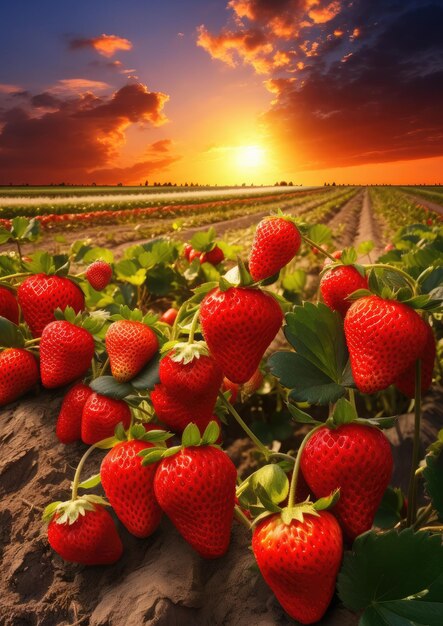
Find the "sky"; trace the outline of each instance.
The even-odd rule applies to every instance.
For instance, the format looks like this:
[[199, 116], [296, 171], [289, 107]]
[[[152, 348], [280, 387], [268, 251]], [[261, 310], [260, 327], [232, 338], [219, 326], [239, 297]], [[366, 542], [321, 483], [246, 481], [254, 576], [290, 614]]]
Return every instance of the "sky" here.
[[342, 184], [431, 184], [443, 182], [443, 0], [408, 0], [136, 0], [78, 0], [64, 3], [57, 0], [7, 0], [2, 4], [0, 26], [0, 184], [93, 184], [195, 183], [212, 185], [269, 184], [284, 180], [303, 185]]

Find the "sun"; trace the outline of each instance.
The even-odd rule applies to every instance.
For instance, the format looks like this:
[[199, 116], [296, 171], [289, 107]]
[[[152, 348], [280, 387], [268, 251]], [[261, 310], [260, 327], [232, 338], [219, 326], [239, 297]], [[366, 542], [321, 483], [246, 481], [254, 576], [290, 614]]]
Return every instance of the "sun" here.
[[237, 166], [241, 168], [252, 168], [261, 166], [263, 164], [265, 156], [265, 151], [262, 147], [255, 145], [250, 145], [248, 146], [241, 146], [236, 149], [236, 158]]

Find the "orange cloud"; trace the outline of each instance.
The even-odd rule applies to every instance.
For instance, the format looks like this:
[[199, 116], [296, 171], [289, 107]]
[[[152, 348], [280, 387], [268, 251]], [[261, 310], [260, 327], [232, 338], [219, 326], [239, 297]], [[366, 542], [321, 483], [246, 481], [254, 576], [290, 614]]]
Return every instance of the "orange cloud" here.
[[0, 93], [7, 94], [11, 94], [18, 93], [22, 91], [22, 88], [19, 86], [11, 84], [8, 84], [0, 83]]
[[74, 50], [85, 48], [91, 48], [96, 50], [99, 54], [108, 58], [112, 57], [117, 51], [126, 51], [132, 49], [132, 42], [125, 38], [114, 35], [103, 34], [93, 38], [82, 38], [72, 39], [69, 44], [71, 49]]
[[341, 10], [341, 5], [339, 1], [335, 0], [328, 5], [324, 7], [319, 6], [313, 8], [308, 11], [308, 15], [312, 20], [316, 24], [321, 24], [326, 23], [333, 19]]
[[[60, 181], [84, 183], [91, 182], [91, 173], [103, 169], [110, 178], [112, 170], [120, 180], [126, 172], [134, 176], [140, 172], [136, 164], [123, 169], [114, 167], [114, 162], [119, 156], [119, 149], [125, 140], [125, 131], [133, 124], [146, 124], [158, 126], [167, 121], [162, 109], [169, 98], [165, 93], [149, 91], [145, 85], [135, 83], [124, 86], [110, 97], [98, 97], [91, 93], [61, 98], [47, 93], [36, 96], [30, 101], [30, 105], [46, 107], [37, 117], [33, 108], [29, 111], [16, 107], [2, 112], [0, 120], [3, 124], [0, 134], [0, 184], [28, 182], [33, 185]], [[177, 158], [165, 155], [161, 160], [163, 164]], [[146, 158], [141, 165], [144, 172], [148, 168]]]
[[[273, 45], [266, 38], [265, 34], [261, 31], [257, 29], [252, 29], [241, 31], [223, 31], [218, 35], [213, 35], [207, 31], [204, 26], [199, 26], [198, 33], [197, 45], [209, 52], [212, 58], [220, 60], [233, 67], [237, 64], [237, 57], [253, 66], [257, 73], [266, 73], [275, 65], [271, 56], [273, 50]], [[280, 58], [277, 62], [281, 62]]]
[[86, 91], [101, 90], [109, 88], [109, 84], [105, 83], [106, 82], [92, 80], [81, 78], [73, 78], [69, 79], [65, 79], [59, 80], [57, 84], [47, 90], [47, 92], [58, 95], [81, 94]]

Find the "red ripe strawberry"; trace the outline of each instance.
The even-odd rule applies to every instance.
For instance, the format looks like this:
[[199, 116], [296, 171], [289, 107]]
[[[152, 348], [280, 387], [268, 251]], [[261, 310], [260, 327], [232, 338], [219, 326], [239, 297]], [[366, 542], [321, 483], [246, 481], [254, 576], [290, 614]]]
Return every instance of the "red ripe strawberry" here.
[[248, 381], [257, 369], [265, 351], [277, 333], [282, 323], [283, 315], [279, 305], [273, 297], [257, 289], [238, 287], [232, 287], [225, 291], [216, 288], [207, 294], [200, 306], [200, 320], [204, 336], [211, 353], [220, 365], [226, 377], [234, 383], [244, 383]]
[[176, 432], [182, 432], [190, 422], [194, 422], [202, 434], [211, 420], [214, 420], [213, 413], [215, 402], [213, 394], [203, 394], [197, 397], [189, 396], [185, 398], [178, 397], [173, 391], [169, 391], [164, 384], [156, 384], [150, 396], [152, 404], [159, 419], [169, 428]]
[[83, 408], [82, 417], [81, 437], [84, 443], [91, 445], [103, 439], [113, 436], [116, 427], [121, 421], [125, 429], [129, 428], [131, 419], [131, 415], [129, 407], [126, 402], [108, 397], [97, 393], [92, 393], [87, 400]]
[[112, 277], [112, 269], [110, 265], [104, 261], [98, 260], [89, 265], [86, 271], [85, 276], [90, 285], [96, 290], [99, 291], [103, 290], [110, 282]]
[[17, 301], [13, 293], [8, 289], [4, 287], [0, 286], [0, 316], [1, 316], [9, 320], [18, 326], [19, 320], [19, 309]]
[[183, 255], [189, 262], [189, 255], [193, 248], [191, 244], [185, 244], [183, 251]]
[[167, 324], [171, 326], [173, 326], [174, 323], [178, 313], [177, 309], [171, 308], [168, 309], [168, 310], [163, 313], [159, 320], [159, 321]]
[[19, 287], [17, 293], [18, 300], [25, 320], [35, 337], [41, 336], [44, 327], [55, 319], [54, 314], [55, 309], [59, 308], [63, 310], [68, 306], [72, 307], [76, 313], [84, 309], [85, 305], [84, 295], [80, 288], [70, 279], [54, 275], [36, 274], [26, 279]]
[[142, 465], [142, 458], [137, 454], [142, 450], [154, 447], [151, 443], [138, 440], [131, 440], [122, 442], [113, 447], [103, 459], [100, 470], [101, 480], [106, 495], [117, 516], [131, 534], [141, 538], [149, 536], [155, 531], [160, 522], [162, 511], [154, 495], [154, 477], [158, 464]]
[[189, 253], [187, 258], [190, 263], [196, 258], [199, 258], [201, 254], [201, 252], [192, 248]]
[[107, 331], [105, 339], [106, 347], [109, 357], [112, 374], [118, 382], [126, 382], [135, 377], [152, 358], [157, 351], [159, 346], [158, 339], [155, 333], [149, 326], [137, 321], [124, 320], [120, 320], [113, 323]]
[[352, 541], [359, 535], [371, 528], [376, 512], [391, 478], [393, 462], [390, 444], [384, 434], [374, 427], [351, 423], [340, 426], [334, 430], [324, 426], [312, 435], [302, 453], [301, 466], [305, 480], [317, 498], [328, 496], [335, 488], [340, 488], [340, 498], [333, 510], [342, 527], [345, 536]]
[[9, 348], [0, 353], [0, 406], [3, 406], [15, 400], [28, 391], [39, 381], [39, 374], [37, 362], [31, 352], [20, 348]]
[[350, 294], [359, 289], [368, 289], [368, 282], [366, 277], [362, 276], [354, 266], [350, 265], [339, 265], [326, 272], [322, 277], [320, 283], [320, 288], [321, 294], [326, 305], [334, 311], [338, 311], [344, 318], [353, 301], [347, 299]]
[[258, 524], [253, 534], [252, 547], [259, 568], [265, 580], [286, 612], [294, 619], [303, 624], [311, 624], [320, 620], [326, 611], [334, 593], [337, 574], [341, 563], [343, 546], [341, 530], [334, 516], [326, 511], [320, 511], [318, 516], [305, 515], [303, 522], [292, 520], [289, 525], [284, 524], [279, 513], [268, 517]]
[[72, 443], [81, 439], [81, 432], [82, 412], [86, 401], [93, 392], [90, 387], [82, 383], [77, 383], [68, 391], [64, 398], [57, 421], [56, 428], [56, 435], [60, 441], [65, 444]]
[[344, 326], [354, 380], [359, 390], [364, 393], [373, 393], [384, 389], [396, 381], [401, 374], [413, 364], [422, 353], [427, 339], [427, 331], [425, 322], [413, 309], [402, 303], [392, 300], [387, 300], [375, 295], [361, 298], [352, 304], [345, 317]]
[[58, 515], [53, 517], [48, 526], [48, 541], [51, 546], [64, 560], [87, 565], [101, 565], [114, 563], [122, 556], [123, 547], [112, 517], [103, 506], [95, 505], [94, 510], [86, 510], [85, 515], [80, 515], [71, 525], [67, 522], [62, 524], [57, 523]]
[[53, 388], [65, 385], [83, 377], [89, 369], [94, 353], [94, 339], [88, 331], [65, 320], [51, 322], [46, 325], [43, 331], [40, 343], [40, 368], [42, 383], [47, 388]]
[[[436, 353], [436, 344], [434, 335], [431, 327], [424, 321], [426, 327], [427, 339], [423, 350], [419, 357], [422, 361], [421, 376], [421, 389], [422, 393], [426, 392], [432, 384], [433, 372]], [[401, 374], [394, 384], [402, 393], [412, 399], [415, 395], [415, 361], [410, 367]]]
[[217, 245], [213, 249], [208, 252], [202, 253], [200, 256], [200, 263], [206, 262], [211, 264], [215, 266], [222, 262], [225, 257], [223, 251]]
[[159, 464], [154, 481], [155, 495], [161, 507], [169, 517], [185, 540], [204, 558], [216, 558], [221, 556], [228, 550], [234, 507], [237, 472], [234, 465], [225, 452], [214, 446], [194, 446], [183, 449], [172, 457], [164, 458]]
[[159, 372], [160, 381], [167, 388], [169, 392], [173, 392], [179, 399], [184, 393], [192, 396], [204, 394], [208, 395], [212, 394], [214, 398], [214, 404], [222, 382], [223, 374], [218, 364], [212, 356], [201, 355], [194, 358], [188, 363], [173, 360], [174, 351], [163, 358], [160, 363]]
[[294, 223], [284, 218], [271, 216], [264, 219], [258, 224], [253, 241], [249, 259], [249, 271], [254, 281], [262, 280], [274, 275], [294, 257], [300, 248], [301, 240], [301, 235]]

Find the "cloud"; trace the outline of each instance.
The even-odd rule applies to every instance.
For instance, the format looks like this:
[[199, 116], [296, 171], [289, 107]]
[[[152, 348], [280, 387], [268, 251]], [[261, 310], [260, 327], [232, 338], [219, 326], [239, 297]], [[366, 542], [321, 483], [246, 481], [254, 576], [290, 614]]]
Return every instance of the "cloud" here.
[[[229, 0], [231, 15], [221, 32], [209, 32], [204, 25], [199, 28], [197, 43], [214, 58], [234, 68], [240, 63], [252, 66], [256, 73], [265, 75], [264, 86], [273, 96], [270, 109], [260, 117], [276, 147], [294, 169], [311, 169], [431, 157], [443, 154], [443, 46], [438, 25], [443, 19], [443, 6], [433, 0], [373, 0], [366, 2], [337, 0]], [[245, 44], [250, 33], [255, 33], [254, 46]]]
[[74, 38], [69, 41], [69, 46], [71, 50], [76, 50], [86, 48], [90, 48], [96, 50], [101, 55], [109, 58], [119, 51], [127, 51], [132, 49], [132, 42], [125, 38], [114, 35], [101, 34], [100, 36], [91, 38]]
[[76, 94], [80, 95], [86, 91], [95, 91], [107, 89], [111, 86], [105, 82], [79, 78], [72, 78], [70, 79], [63, 79], [58, 81], [57, 84], [47, 90], [50, 93], [62, 96], [68, 96], [66, 95]]
[[119, 149], [125, 141], [125, 132], [132, 124], [158, 126], [168, 121], [162, 109], [169, 98], [165, 93], [149, 91], [147, 87], [139, 83], [131, 83], [121, 88], [110, 96], [98, 96], [91, 92], [68, 96], [45, 92], [29, 99], [28, 106], [10, 108], [2, 112], [0, 121], [3, 125], [0, 132], [0, 184], [27, 182], [33, 184], [39, 184], [59, 181], [88, 183], [96, 172], [111, 182], [112, 172], [120, 179], [125, 175], [134, 177], [141, 170], [148, 172], [149, 167], [160, 168], [177, 158], [163, 150], [162, 158], [144, 159], [125, 168], [116, 168], [114, 165], [119, 156]]
[[11, 84], [0, 83], [0, 94], [14, 94], [22, 92], [22, 88], [19, 86]]

